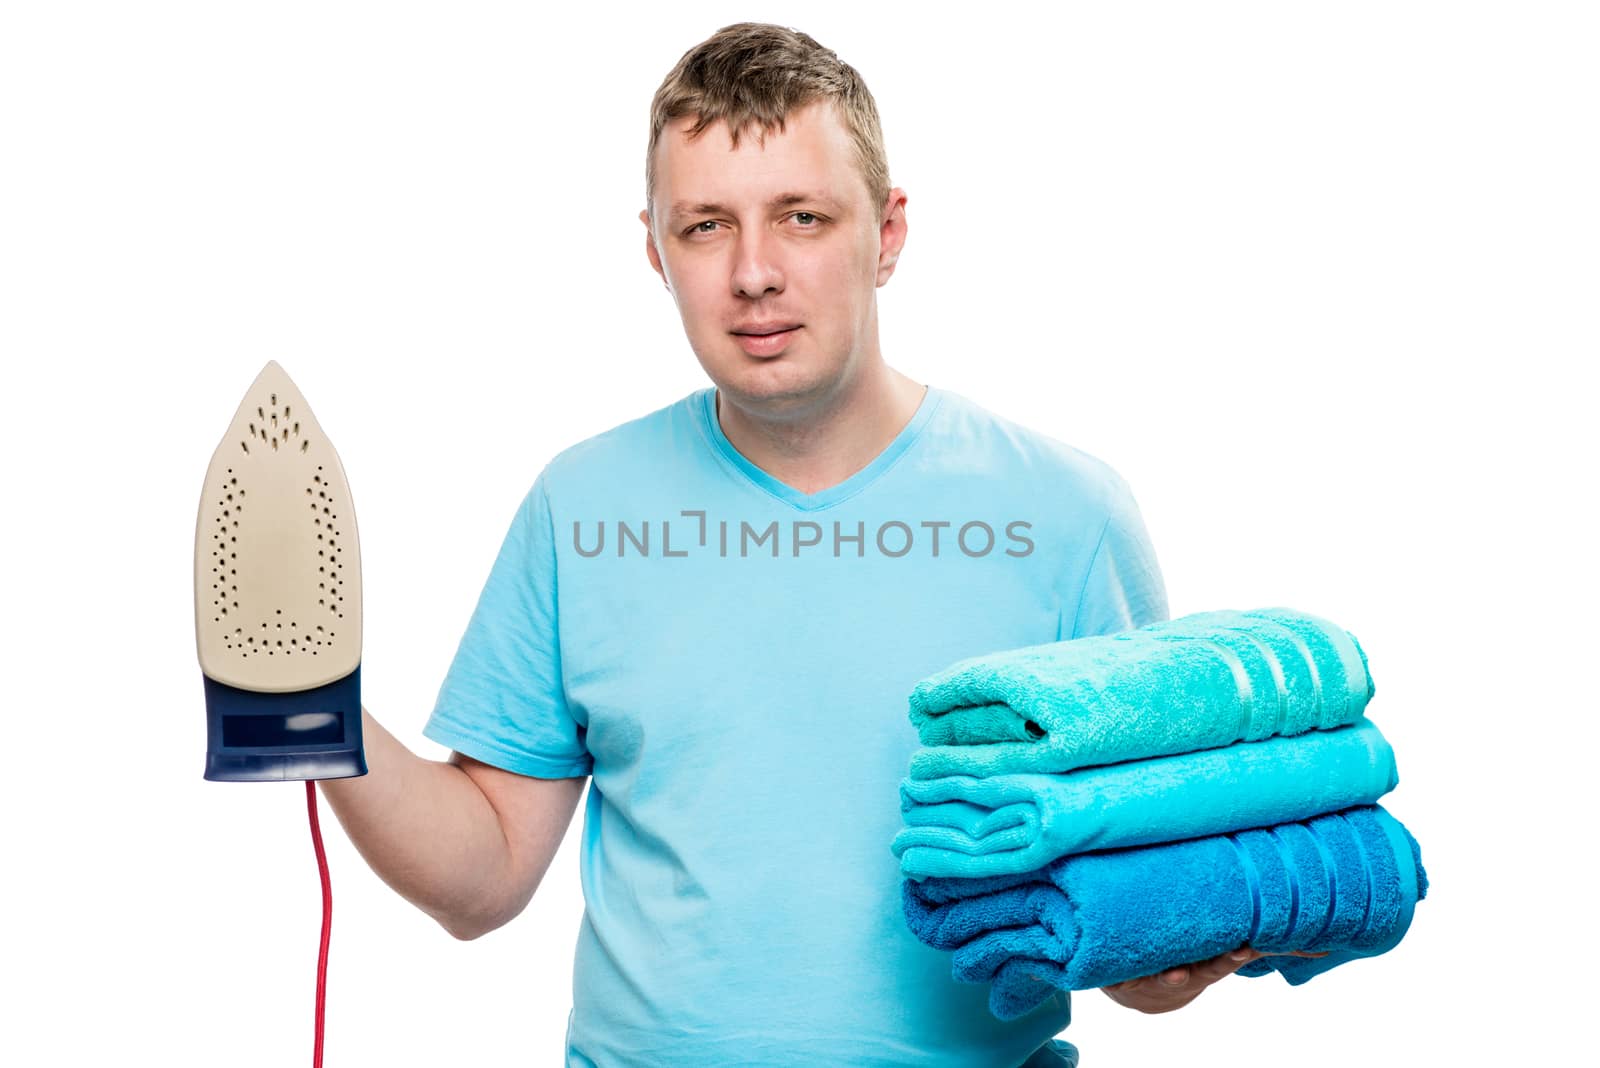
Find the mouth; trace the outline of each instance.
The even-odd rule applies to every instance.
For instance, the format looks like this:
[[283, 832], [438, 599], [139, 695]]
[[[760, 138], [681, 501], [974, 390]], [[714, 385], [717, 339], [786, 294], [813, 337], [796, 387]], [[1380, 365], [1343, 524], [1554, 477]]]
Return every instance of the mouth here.
[[732, 331], [733, 336], [737, 337], [741, 348], [750, 356], [773, 356], [785, 350], [801, 328], [802, 324], [777, 323], [769, 325]]
[[740, 329], [730, 331], [737, 336], [764, 337], [790, 332], [799, 328], [801, 324], [791, 323], [775, 323], [771, 324]]

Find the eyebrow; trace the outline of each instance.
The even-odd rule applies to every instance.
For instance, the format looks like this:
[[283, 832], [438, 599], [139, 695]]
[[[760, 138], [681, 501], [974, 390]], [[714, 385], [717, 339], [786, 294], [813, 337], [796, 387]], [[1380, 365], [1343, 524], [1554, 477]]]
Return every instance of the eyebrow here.
[[[821, 192], [785, 192], [768, 200], [768, 208], [777, 208], [805, 202], [820, 202], [828, 205], [836, 210], [840, 210], [841, 206], [835, 199]], [[721, 204], [707, 202], [697, 203], [679, 201], [674, 203], [668, 215], [669, 220], [688, 215], [726, 213], [731, 212], [731, 208]]]

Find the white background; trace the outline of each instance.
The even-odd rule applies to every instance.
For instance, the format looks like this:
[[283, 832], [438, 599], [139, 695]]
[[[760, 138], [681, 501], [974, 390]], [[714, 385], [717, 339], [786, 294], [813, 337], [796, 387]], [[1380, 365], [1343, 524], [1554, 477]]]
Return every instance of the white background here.
[[[1368, 650], [1378, 693], [1368, 711], [1396, 748], [1403, 782], [1385, 803], [1419, 838], [1434, 889], [1399, 948], [1293, 988], [1277, 979], [1227, 979], [1183, 1011], [1151, 1018], [1080, 993], [1069, 1031], [1089, 1067], [1172, 1064], [1579, 1064], [1593, 997], [1593, 885], [1579, 868], [1594, 843], [1593, 434], [1600, 217], [1595, 24], [1585, 5], [1449, 3], [1016, 5], [688, 4], [628, 13], [588, 4], [555, 21], [514, 4], [88, 4], [8, 3], [0, 20], [0, 344], [4, 358], [6, 850], [2, 1060], [11, 1064], [289, 1065], [309, 1061], [320, 898], [301, 785], [205, 783], [203, 700], [194, 644], [191, 555], [203, 471], [243, 392], [268, 358], [285, 365], [337, 445], [357, 503], [365, 583], [364, 702], [389, 729], [425, 757], [446, 755], [419, 733], [514, 507], [555, 451], [707, 384], [642, 244], [643, 168], [650, 95], [680, 54], [727, 22], [767, 19], [806, 30], [862, 71], [882, 111], [893, 182], [908, 190], [909, 243], [879, 301], [888, 363], [1104, 458], [1130, 479], [1161, 557], [1175, 613], [1287, 603], [1340, 621]], [[454, 940], [373, 876], [323, 804], [335, 899], [326, 1065], [558, 1064], [580, 908], [573, 829], [532, 906], [511, 925], [470, 944]]]

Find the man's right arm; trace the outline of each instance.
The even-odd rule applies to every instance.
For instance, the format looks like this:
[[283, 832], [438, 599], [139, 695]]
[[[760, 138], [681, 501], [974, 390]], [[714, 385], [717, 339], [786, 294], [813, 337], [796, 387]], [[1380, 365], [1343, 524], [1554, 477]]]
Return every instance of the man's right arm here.
[[320, 780], [321, 790], [356, 849], [383, 881], [461, 940], [471, 940], [499, 927], [523, 911], [546, 872], [571, 821], [587, 777], [544, 779], [508, 772], [452, 751], [449, 762], [432, 761], [413, 754], [362, 708], [362, 733], [368, 773], [360, 777]]

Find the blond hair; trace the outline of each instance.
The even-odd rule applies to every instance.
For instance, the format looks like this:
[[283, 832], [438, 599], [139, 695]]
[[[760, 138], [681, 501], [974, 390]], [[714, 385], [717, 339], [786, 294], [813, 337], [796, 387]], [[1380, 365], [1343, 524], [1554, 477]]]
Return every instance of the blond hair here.
[[650, 132], [646, 164], [646, 198], [652, 226], [655, 220], [653, 199], [656, 181], [656, 149], [666, 126], [682, 116], [695, 115], [696, 121], [686, 134], [691, 140], [718, 120], [725, 122], [734, 148], [744, 127], [755, 125], [759, 141], [772, 129], [783, 130], [788, 113], [820, 100], [831, 100], [854, 146], [854, 156], [874, 211], [883, 211], [891, 184], [879, 117], [873, 97], [857, 71], [804, 32], [768, 23], [742, 22], [726, 26], [684, 54], [663, 81], [652, 99]]

